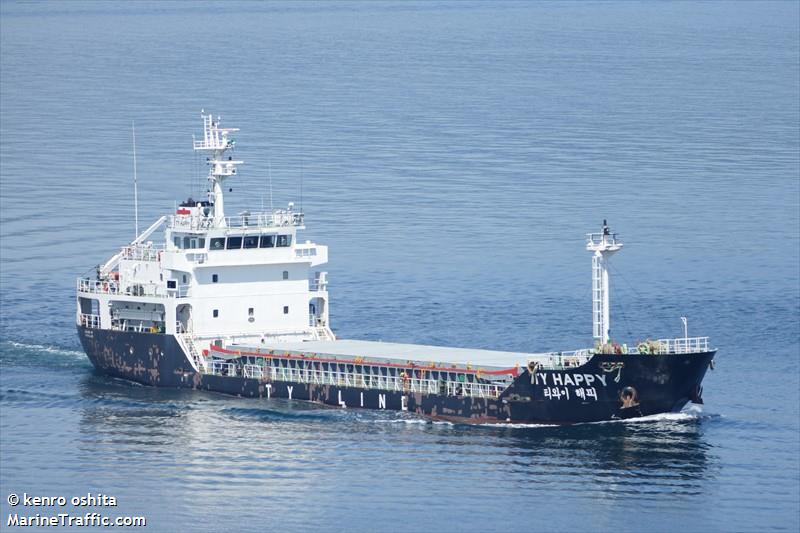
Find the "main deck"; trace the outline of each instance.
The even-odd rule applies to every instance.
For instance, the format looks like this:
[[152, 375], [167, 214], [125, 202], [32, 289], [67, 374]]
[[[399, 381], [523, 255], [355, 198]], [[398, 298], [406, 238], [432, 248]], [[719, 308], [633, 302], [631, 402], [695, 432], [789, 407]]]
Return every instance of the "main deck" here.
[[585, 363], [596, 354], [680, 354], [709, 352], [708, 337], [688, 337], [684, 338], [649, 340], [629, 349], [627, 345], [609, 344], [600, 350], [588, 348], [570, 351], [536, 353], [512, 352], [491, 350], [345, 339], [294, 342], [272, 341], [266, 340], [260, 343], [234, 343], [221, 347], [213, 347], [209, 355], [227, 359], [251, 356], [266, 358], [306, 359], [336, 363], [405, 367], [423, 367], [432, 369], [477, 371], [495, 375], [510, 374], [516, 375], [520, 370], [533, 364], [542, 369], [557, 370], [576, 367]]
[[332, 359], [353, 359], [407, 365], [410, 361], [422, 365], [430, 364], [491, 369], [506, 369], [525, 365], [533, 358], [534, 354], [476, 349], [358, 340], [344, 339], [300, 342], [267, 342], [257, 345], [241, 345], [242, 350], [312, 355], [316, 357]]

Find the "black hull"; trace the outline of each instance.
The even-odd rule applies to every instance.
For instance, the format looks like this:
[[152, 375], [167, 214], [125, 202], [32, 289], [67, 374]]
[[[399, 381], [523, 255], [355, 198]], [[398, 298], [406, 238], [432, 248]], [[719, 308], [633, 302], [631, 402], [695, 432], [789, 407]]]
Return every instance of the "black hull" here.
[[78, 326], [80, 340], [92, 364], [102, 373], [151, 386], [204, 390], [245, 397], [299, 399], [336, 407], [380, 409], [406, 411], [445, 420], [474, 423], [494, 423], [501, 422], [563, 424], [609, 420], [679, 411], [690, 401], [701, 403], [701, 384], [715, 352], [660, 355], [596, 355], [586, 364], [560, 371], [522, 371], [511, 386], [496, 399], [454, 396], [277, 381], [272, 380], [202, 374], [195, 371], [175, 338], [171, 335], [90, 329]]

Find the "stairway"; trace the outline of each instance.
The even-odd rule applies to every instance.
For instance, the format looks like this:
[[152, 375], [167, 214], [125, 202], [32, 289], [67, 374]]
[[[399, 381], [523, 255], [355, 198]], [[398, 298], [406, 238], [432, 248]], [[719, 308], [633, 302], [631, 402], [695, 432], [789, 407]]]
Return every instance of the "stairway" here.
[[322, 340], [331, 341], [336, 340], [336, 338], [332, 331], [325, 325], [319, 325], [315, 327], [316, 336], [318, 340]]
[[198, 351], [193, 339], [189, 333], [178, 333], [176, 336], [187, 354], [194, 365], [195, 369], [202, 372], [205, 368], [205, 361]]

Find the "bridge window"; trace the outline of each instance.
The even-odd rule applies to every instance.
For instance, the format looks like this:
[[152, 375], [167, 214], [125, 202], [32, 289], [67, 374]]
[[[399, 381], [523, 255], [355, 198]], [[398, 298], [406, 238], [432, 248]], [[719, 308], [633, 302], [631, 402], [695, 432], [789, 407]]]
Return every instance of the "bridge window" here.
[[283, 308], [283, 312], [284, 314], [288, 314], [289, 312], [289, 308], [288, 306], [284, 306]]
[[214, 309], [213, 312], [213, 317], [216, 318], [219, 316], [219, 311], [216, 309]]
[[217, 283], [219, 278], [218, 279], [218, 274], [212, 274], [212, 283]]
[[245, 236], [243, 242], [244, 248], [249, 249], [253, 248], [257, 248], [259, 244], [259, 238], [256, 234], [256, 236]]
[[212, 238], [210, 241], [210, 249], [213, 250], [221, 250], [225, 248], [225, 238]]
[[260, 248], [271, 248], [275, 246], [275, 235], [262, 235], [260, 238]]
[[242, 246], [242, 240], [243, 240], [241, 236], [237, 236], [235, 237], [228, 237], [227, 239], [227, 243], [226, 248], [229, 249], [240, 249]]
[[283, 274], [283, 280], [288, 280], [289, 278], [289, 272], [287, 271], [283, 271], [282, 276]]
[[278, 247], [286, 247], [291, 246], [291, 235], [278, 235], [278, 239], [277, 244]]
[[175, 289], [176, 287], [176, 281], [174, 280], [167, 280], [167, 288], [170, 289]]

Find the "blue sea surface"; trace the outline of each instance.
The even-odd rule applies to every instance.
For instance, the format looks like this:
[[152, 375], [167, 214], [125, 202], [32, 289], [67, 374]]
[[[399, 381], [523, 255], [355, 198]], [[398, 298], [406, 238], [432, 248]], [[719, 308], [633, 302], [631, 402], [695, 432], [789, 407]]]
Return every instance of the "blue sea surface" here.
[[[119, 506], [79, 510], [148, 517], [148, 531], [799, 531], [800, 525], [800, 5], [796, 2], [412, 2], [222, 2], [1, 2], [0, 8], [0, 530], [11, 512], [56, 512], [7, 505], [8, 493], [74, 496], [101, 493], [116, 496]], [[626, 341], [682, 335], [681, 315], [689, 318], [689, 335], [708, 335], [720, 352], [704, 383], [705, 406], [643, 420], [558, 427], [474, 427], [433, 422], [405, 414], [328, 408], [281, 400], [249, 400], [206, 393], [148, 388], [96, 374], [81, 350], [75, 330], [75, 281], [134, 237], [131, 125], [135, 121], [142, 228], [188, 196], [203, 196], [205, 168], [189, 142], [201, 132], [200, 109], [221, 115], [226, 126], [238, 127], [236, 155], [245, 161], [226, 198], [227, 213], [270, 206], [270, 180], [276, 208], [292, 200], [306, 212], [307, 238], [330, 246], [331, 325], [340, 337], [525, 351], [578, 348], [591, 344], [590, 258], [583, 237], [607, 219], [626, 245], [612, 262], [612, 337]]]

